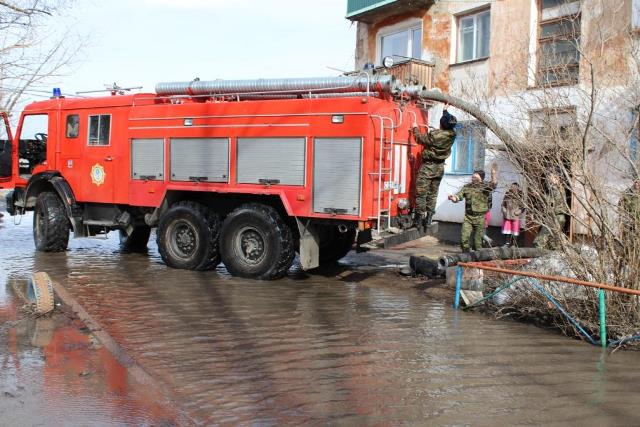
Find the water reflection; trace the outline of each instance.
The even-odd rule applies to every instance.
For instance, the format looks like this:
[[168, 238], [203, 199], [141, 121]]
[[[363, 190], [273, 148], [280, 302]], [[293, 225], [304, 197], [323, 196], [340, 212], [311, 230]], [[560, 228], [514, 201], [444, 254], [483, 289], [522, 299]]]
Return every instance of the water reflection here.
[[[640, 373], [627, 367], [639, 362], [637, 353], [618, 353], [602, 361], [597, 349], [531, 326], [490, 320], [481, 315], [455, 312], [442, 302], [429, 300], [419, 293], [388, 285], [398, 279], [390, 272], [372, 275], [358, 265], [358, 256], [351, 258], [348, 271], [322, 275], [308, 275], [298, 270], [283, 280], [272, 282], [246, 281], [229, 276], [222, 265], [215, 272], [193, 272], [165, 268], [153, 243], [148, 254], [119, 254], [115, 236], [106, 241], [73, 240], [68, 253], [34, 255], [29, 226], [8, 226], [0, 232], [0, 257], [11, 274], [41, 268], [63, 284], [146, 371], [167, 386], [180, 407], [201, 423], [253, 423], [266, 424], [336, 422], [355, 424], [397, 423], [432, 424], [618, 423], [635, 424], [635, 393], [640, 391]], [[18, 242], [8, 251], [7, 242]]]

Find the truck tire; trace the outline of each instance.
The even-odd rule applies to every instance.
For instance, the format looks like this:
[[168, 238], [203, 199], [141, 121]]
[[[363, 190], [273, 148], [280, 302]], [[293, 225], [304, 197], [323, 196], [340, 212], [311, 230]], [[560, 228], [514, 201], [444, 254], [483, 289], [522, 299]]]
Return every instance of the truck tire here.
[[220, 242], [222, 260], [230, 274], [241, 277], [267, 280], [276, 279], [284, 276], [291, 266], [295, 256], [295, 250], [291, 230], [274, 208], [259, 204], [245, 204], [236, 209], [228, 215], [223, 224]]
[[218, 246], [220, 231], [220, 220], [218, 214], [201, 204], [189, 201], [175, 203], [161, 218], [157, 230], [157, 243], [160, 254], [164, 262], [170, 267], [179, 269], [196, 270], [209, 270], [215, 268], [220, 262]]
[[343, 233], [339, 231], [337, 226], [324, 226], [321, 228], [319, 248], [319, 262], [321, 266], [333, 264], [345, 257], [352, 248], [355, 241], [356, 231], [355, 229], [349, 229]]
[[67, 250], [70, 230], [70, 222], [63, 202], [55, 192], [43, 192], [38, 195], [36, 202], [33, 223], [33, 233], [36, 250], [43, 252], [60, 252]]
[[148, 250], [147, 246], [151, 232], [151, 228], [145, 225], [135, 226], [131, 234], [127, 236], [126, 231], [120, 230], [120, 247], [122, 252], [129, 253], [144, 253]]

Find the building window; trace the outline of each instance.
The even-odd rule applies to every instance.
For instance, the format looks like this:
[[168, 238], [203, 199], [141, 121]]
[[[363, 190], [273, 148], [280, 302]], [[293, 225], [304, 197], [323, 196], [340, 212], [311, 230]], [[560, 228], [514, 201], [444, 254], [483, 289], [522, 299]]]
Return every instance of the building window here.
[[565, 107], [567, 108], [549, 109], [530, 111], [530, 120], [533, 139], [537, 144], [548, 144], [551, 146], [557, 142], [575, 137], [575, 133], [577, 130], [577, 122], [576, 111], [574, 107]]
[[452, 150], [450, 174], [472, 174], [474, 170], [483, 169], [485, 160], [485, 148], [486, 128], [477, 121], [467, 121], [458, 123], [456, 127], [456, 138]]
[[89, 133], [88, 144], [96, 146], [104, 146], [109, 145], [111, 115], [94, 115], [89, 117]]
[[66, 126], [66, 138], [77, 138], [79, 134], [79, 114], [67, 115]]
[[381, 53], [380, 62], [381, 64], [383, 57], [392, 56], [402, 59], [407, 59], [412, 58], [421, 59], [422, 45], [422, 29], [421, 26], [411, 28], [396, 32], [383, 35], [380, 38], [381, 47], [380, 51]]
[[489, 57], [490, 33], [490, 11], [486, 10], [475, 14], [462, 16], [458, 18], [458, 53], [457, 61], [462, 62]]
[[574, 84], [578, 82], [580, 56], [579, 52], [580, 38], [580, 2], [568, 0], [541, 0], [541, 16], [539, 34], [538, 85], [551, 85]]
[[640, 0], [633, 0], [632, 3], [632, 28], [635, 30], [640, 30]]

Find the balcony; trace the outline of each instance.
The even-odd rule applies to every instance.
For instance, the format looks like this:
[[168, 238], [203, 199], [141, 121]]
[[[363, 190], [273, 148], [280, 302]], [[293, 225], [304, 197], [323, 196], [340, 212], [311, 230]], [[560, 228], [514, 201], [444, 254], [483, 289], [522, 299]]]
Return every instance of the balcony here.
[[435, 3], [433, 0], [347, 0], [347, 13], [346, 18], [353, 21], [358, 21], [368, 23], [374, 22], [379, 19], [389, 16], [412, 12], [419, 10], [425, 10]]
[[[407, 85], [417, 85], [424, 86], [429, 90], [433, 84], [433, 73], [434, 65], [428, 62], [416, 59], [411, 59], [396, 64], [386, 70], [387, 72], [395, 77], [400, 83]], [[376, 68], [377, 72], [384, 72], [385, 68]]]
[[[375, 72], [381, 74], [389, 74], [394, 76], [399, 83], [409, 86], [410, 85], [416, 85], [423, 86], [427, 89], [431, 89], [433, 86], [433, 76], [434, 64], [426, 61], [415, 59], [410, 59], [397, 63], [389, 68], [379, 67], [375, 67]], [[354, 71], [347, 74], [348, 75], [355, 76], [361, 74], [361, 71]]]

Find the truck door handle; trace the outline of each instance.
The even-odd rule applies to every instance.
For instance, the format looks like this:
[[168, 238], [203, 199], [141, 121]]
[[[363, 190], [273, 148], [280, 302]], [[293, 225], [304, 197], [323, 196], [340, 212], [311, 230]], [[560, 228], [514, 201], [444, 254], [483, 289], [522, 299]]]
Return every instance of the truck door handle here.
[[108, 161], [113, 161], [113, 157], [109, 156], [108, 156], [103, 160]]

